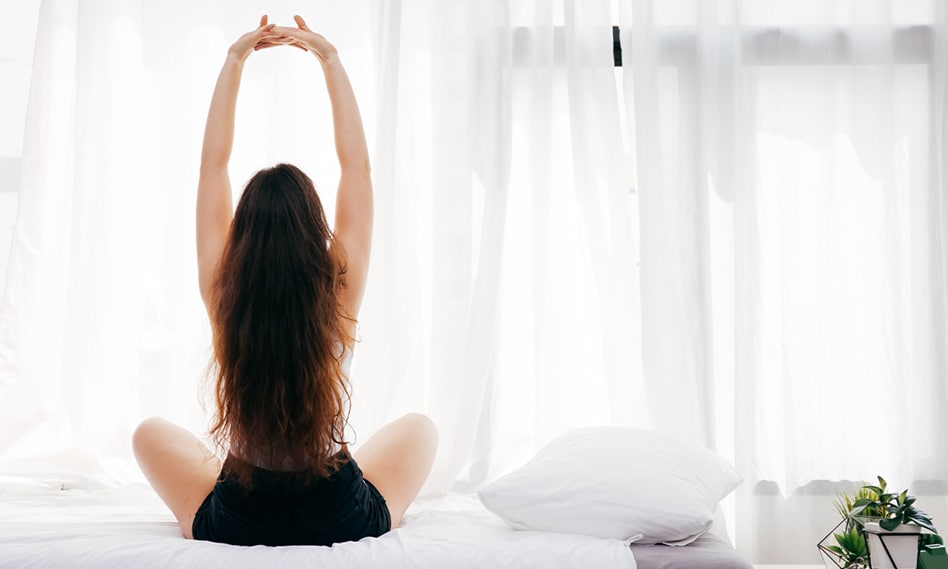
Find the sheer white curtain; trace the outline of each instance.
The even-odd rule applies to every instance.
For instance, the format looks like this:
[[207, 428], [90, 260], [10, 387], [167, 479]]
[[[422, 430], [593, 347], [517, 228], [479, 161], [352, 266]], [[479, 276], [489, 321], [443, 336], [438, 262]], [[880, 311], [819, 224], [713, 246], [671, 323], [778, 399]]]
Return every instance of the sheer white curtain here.
[[666, 384], [665, 401], [649, 404], [667, 409], [684, 396], [699, 411], [676, 428], [696, 434], [734, 458], [747, 479], [737, 498], [738, 546], [758, 562], [815, 562], [813, 546], [832, 525], [832, 488], [818, 481], [867, 480], [881, 473], [901, 488], [919, 483], [933, 493], [921, 502], [939, 512], [945, 503], [943, 483], [948, 452], [945, 412], [948, 367], [946, 337], [946, 210], [945, 185], [946, 21], [944, 3], [931, 1], [633, 1], [619, 5], [624, 51], [624, 85], [635, 142], [640, 196], [643, 354], [646, 384]]
[[568, 428], [590, 424], [646, 424], [638, 354], [633, 206], [622, 158], [622, 136], [611, 49], [611, 16], [608, 3], [493, 2], [447, 3], [436, 1], [391, 2], [380, 16], [379, 142], [374, 164], [380, 192], [372, 289], [366, 303], [359, 363], [361, 398], [369, 389], [392, 393], [396, 400], [375, 399], [379, 421], [392, 409], [425, 400], [443, 433], [436, 479], [468, 489], [517, 465], [540, 445]]

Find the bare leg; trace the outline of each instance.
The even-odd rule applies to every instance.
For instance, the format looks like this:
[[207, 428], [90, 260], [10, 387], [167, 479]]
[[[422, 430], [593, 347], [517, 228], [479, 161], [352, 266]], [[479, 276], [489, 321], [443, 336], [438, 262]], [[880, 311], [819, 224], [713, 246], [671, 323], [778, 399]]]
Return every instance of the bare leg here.
[[391, 517], [393, 529], [399, 526], [403, 515], [423, 485], [431, 469], [437, 449], [437, 432], [433, 423], [427, 416], [419, 414], [409, 414], [384, 426], [365, 442], [353, 455], [364, 474], [365, 478], [375, 485], [387, 502]]
[[160, 418], [149, 418], [142, 422], [133, 435], [133, 447], [136, 458], [144, 474], [159, 496], [168, 506], [177, 519], [185, 538], [191, 539], [193, 518], [198, 508], [214, 487], [221, 468], [220, 462], [208, 448], [192, 433], [172, 423]]

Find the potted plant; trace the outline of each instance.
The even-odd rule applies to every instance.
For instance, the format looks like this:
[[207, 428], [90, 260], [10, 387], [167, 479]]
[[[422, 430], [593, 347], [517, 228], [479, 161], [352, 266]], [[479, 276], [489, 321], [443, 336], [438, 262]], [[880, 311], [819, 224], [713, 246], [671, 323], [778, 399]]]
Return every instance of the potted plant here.
[[858, 517], [867, 510], [877, 514], [881, 511], [882, 515], [878, 521], [864, 523], [863, 528], [867, 537], [868, 549], [872, 569], [916, 569], [919, 549], [922, 543], [920, 536], [923, 528], [937, 534], [930, 516], [915, 506], [916, 498], [908, 494], [906, 489], [899, 493], [886, 493], [886, 483], [882, 477], [878, 477], [879, 485], [862, 487], [876, 496], [861, 498], [854, 502], [850, 517]]
[[[888, 493], [885, 479], [878, 477], [878, 485], [864, 485], [852, 492], [842, 492], [834, 505], [843, 519], [818, 545], [827, 569], [834, 565], [840, 569], [866, 569], [870, 567], [870, 558], [872, 569], [916, 569], [919, 552], [934, 544], [942, 543], [929, 516], [915, 506], [915, 497], [908, 495], [907, 490], [900, 493]], [[933, 533], [920, 533], [923, 528]]]

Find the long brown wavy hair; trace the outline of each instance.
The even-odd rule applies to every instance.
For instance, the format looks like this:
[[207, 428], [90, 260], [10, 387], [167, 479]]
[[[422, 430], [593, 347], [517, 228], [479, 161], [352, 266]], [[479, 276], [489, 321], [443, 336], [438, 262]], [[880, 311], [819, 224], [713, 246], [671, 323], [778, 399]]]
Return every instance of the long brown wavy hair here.
[[337, 297], [345, 274], [344, 255], [333, 237], [311, 179], [294, 165], [281, 164], [258, 172], [248, 181], [238, 204], [216, 274], [210, 313], [213, 336], [212, 376], [217, 410], [209, 432], [215, 441], [239, 460], [228, 461], [229, 468], [244, 485], [252, 484], [250, 460], [270, 468], [326, 477], [345, 459], [336, 452], [346, 448], [345, 434], [350, 386], [341, 366], [347, 350], [353, 349], [352, 317], [345, 313]]

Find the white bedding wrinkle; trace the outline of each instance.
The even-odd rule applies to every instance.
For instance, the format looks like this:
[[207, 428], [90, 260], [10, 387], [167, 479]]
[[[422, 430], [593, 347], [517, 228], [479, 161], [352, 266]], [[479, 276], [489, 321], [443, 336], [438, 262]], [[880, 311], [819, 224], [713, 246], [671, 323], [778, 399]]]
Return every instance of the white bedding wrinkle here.
[[225, 567], [235, 569], [267, 567], [296, 568], [487, 569], [539, 567], [555, 569], [636, 569], [635, 557], [622, 541], [542, 532], [514, 530], [484, 508], [475, 497], [451, 494], [421, 499], [411, 508], [403, 526], [381, 537], [323, 547], [242, 547], [183, 539], [172, 516], [149, 487], [137, 485], [105, 490], [54, 490], [0, 493], [0, 569], [79, 569], [128, 568], [145, 569]]

